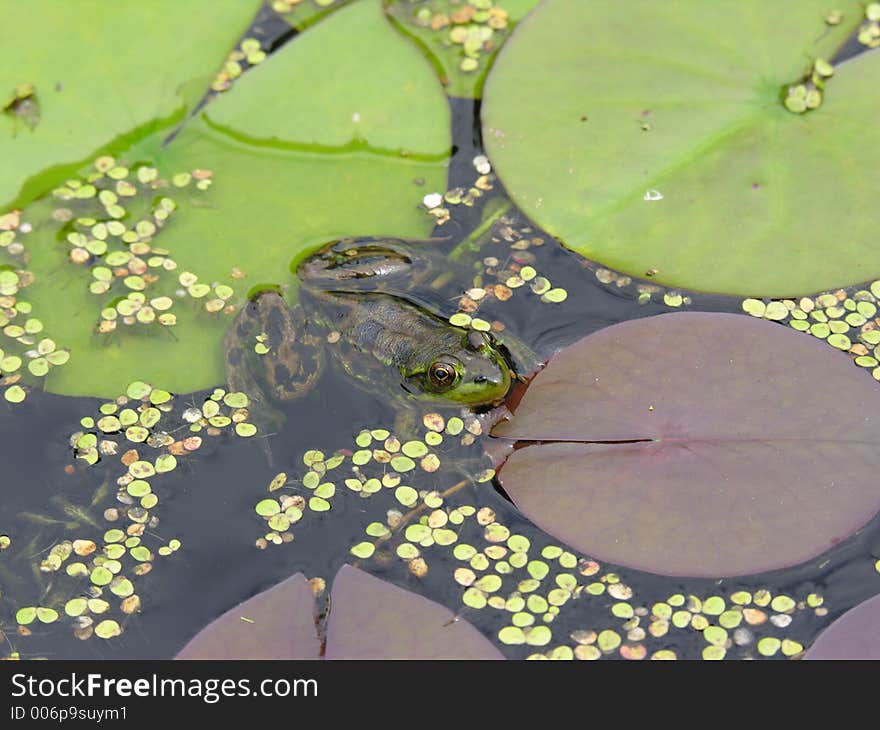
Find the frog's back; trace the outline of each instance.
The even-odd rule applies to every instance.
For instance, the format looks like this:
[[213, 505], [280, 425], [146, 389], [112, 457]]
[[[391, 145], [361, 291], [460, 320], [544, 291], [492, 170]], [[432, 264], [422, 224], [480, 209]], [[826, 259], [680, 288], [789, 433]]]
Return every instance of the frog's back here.
[[460, 334], [441, 319], [408, 302], [386, 294], [372, 293], [334, 293], [331, 298], [322, 301], [320, 306], [326, 327], [339, 331], [342, 340], [359, 351], [369, 354], [382, 365], [409, 371], [421, 367], [442, 353], [457, 348], [460, 344]]

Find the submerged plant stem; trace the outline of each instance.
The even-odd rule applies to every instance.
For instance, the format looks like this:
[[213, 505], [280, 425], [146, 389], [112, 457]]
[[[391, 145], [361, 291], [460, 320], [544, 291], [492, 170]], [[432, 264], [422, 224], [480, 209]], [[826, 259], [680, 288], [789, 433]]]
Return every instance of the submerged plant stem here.
[[513, 203], [506, 197], [493, 199], [487, 204], [482, 221], [467, 238], [463, 239], [453, 250], [448, 257], [450, 261], [457, 261], [467, 250], [476, 250], [480, 247], [476, 243], [498, 220], [513, 208]]
[[[385, 535], [377, 539], [373, 544], [376, 549], [389, 540], [411, 521], [413, 518], [417, 517], [427, 509], [427, 505], [423, 501], [420, 505], [414, 508], [402, 516], [398, 524]], [[459, 491], [468, 484], [472, 483], [472, 479], [463, 479], [440, 494], [444, 500]], [[360, 567], [362, 560], [359, 559], [352, 564], [356, 569]]]

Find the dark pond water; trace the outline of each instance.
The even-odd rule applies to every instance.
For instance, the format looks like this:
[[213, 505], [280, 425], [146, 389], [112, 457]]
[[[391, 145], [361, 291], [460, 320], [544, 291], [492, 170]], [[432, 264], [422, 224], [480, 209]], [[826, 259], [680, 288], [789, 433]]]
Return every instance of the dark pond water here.
[[[348, 550], [369, 521], [384, 521], [392, 499], [361, 499], [351, 494], [338, 494], [329, 513], [298, 526], [294, 542], [257, 550], [254, 541], [266, 528], [253, 509], [277, 472], [303, 473], [302, 456], [309, 449], [333, 450], [350, 447], [359, 430], [393, 424], [395, 413], [387, 393], [374, 393], [357, 386], [338, 368], [329, 367], [309, 396], [285, 407], [286, 425], [269, 438], [274, 463], [270, 464], [258, 440], [235, 439], [225, 435], [209, 438], [196, 456], [156, 481], [159, 522], [146, 530], [157, 546], [177, 537], [185, 547], [168, 558], [156, 558], [154, 570], [138, 579], [143, 611], [124, 619], [124, 632], [113, 640], [77, 639], [66, 619], [50, 624], [31, 623], [29, 635], [20, 635], [13, 616], [19, 606], [59, 604], [86, 591], [84, 586], [36, 568], [55, 542], [109, 529], [102, 512], [115, 504], [117, 461], [108, 458], [89, 469], [75, 463], [69, 439], [83, 416], [94, 414], [103, 401], [35, 393], [19, 406], [0, 405], [0, 528], [14, 540], [0, 558], [0, 624], [9, 648], [25, 657], [76, 658], [170, 658], [206, 624], [236, 604], [298, 571], [325, 579], [328, 587], [341, 564], [354, 561]], [[516, 298], [481, 309], [482, 318], [503, 320], [507, 331], [544, 358], [585, 335], [618, 322], [672, 311], [658, 295], [640, 304], [636, 282], [624, 287], [599, 282], [596, 273], [600, 266], [571, 253], [512, 209], [496, 223], [479, 250], [463, 251], [460, 260], [479, 267], [485, 257], [498, 257], [501, 270], [512, 260], [529, 263], [569, 295], [563, 305], [545, 305]], [[824, 615], [800, 609], [784, 634], [806, 646], [838, 615], [876, 592], [875, 560], [880, 553], [880, 520], [876, 518], [861, 531], [815, 559], [790, 569], [732, 579], [675, 579], [603, 563], [602, 571], [616, 574], [633, 592], [632, 605], [648, 607], [675, 594], [701, 596], [767, 589], [774, 595], [821, 594], [832, 608]], [[413, 577], [400, 559], [363, 561], [362, 568], [451, 608], [472, 623], [513, 659], [529, 655], [535, 648], [502, 645], [494, 638], [505, 623], [500, 612], [462, 610], [461, 589], [450, 577], [456, 562], [450, 555], [437, 554], [424, 578]], [[478, 102], [451, 97], [454, 147], [447, 187], [470, 186], [474, 178], [473, 159], [482, 153]], [[503, 524], [537, 544], [560, 544], [523, 517], [495, 483], [469, 485], [455, 495], [455, 503], [492, 507]], [[609, 628], [610, 597], [568, 603], [553, 623], [554, 637], [564, 637], [585, 627]], [[461, 207], [434, 235], [450, 239], [437, 247], [450, 251], [480, 223], [484, 211], [507, 198], [498, 184], [472, 208]], [[644, 638], [648, 650], [671, 648], [679, 657], [698, 658], [706, 644], [698, 632], [673, 632], [661, 639]], [[691, 310], [740, 312], [739, 299], [692, 294]], [[456, 312], [456, 295], [472, 283], [453, 281], [429, 303], [446, 317]], [[503, 227], [529, 231], [544, 244], [514, 251], [503, 239]], [[277, 48], [296, 34], [264, 17], [259, 23], [270, 47]], [[440, 473], [424, 476], [426, 488], [447, 489], [457, 477]], [[176, 409], [204, 401], [211, 391], [176, 395]], [[730, 650], [728, 657], [754, 656], [754, 642], [765, 629], [754, 625], [752, 644]], [[474, 454], [482, 442], [451, 453], [452, 460]]]

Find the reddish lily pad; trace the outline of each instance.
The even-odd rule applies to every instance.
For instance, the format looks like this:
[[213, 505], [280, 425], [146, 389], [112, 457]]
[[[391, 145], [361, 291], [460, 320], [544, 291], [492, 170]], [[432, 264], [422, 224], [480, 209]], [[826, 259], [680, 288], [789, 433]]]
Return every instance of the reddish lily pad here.
[[[457, 619], [450, 610], [434, 602], [345, 564], [333, 581], [325, 659], [504, 659], [503, 655], [467, 621]], [[316, 606], [310, 586], [303, 574], [299, 573], [228, 611], [197, 634], [177, 655], [178, 659], [320, 659], [320, 646], [315, 627]]]
[[818, 638], [803, 658], [807, 659], [880, 659], [880, 596], [876, 596], [849, 610], [830, 625]]
[[229, 610], [198, 633], [177, 655], [178, 659], [319, 659], [320, 645], [315, 628], [315, 608], [313, 595], [309, 584], [302, 572], [297, 574]]
[[498, 437], [548, 442], [516, 450], [499, 473], [504, 489], [528, 517], [558, 538], [599, 559], [666, 575], [733, 576], [780, 568], [809, 560], [862, 527], [880, 508], [876, 479], [880, 463], [880, 385], [852, 366], [848, 358], [815, 340], [766, 322], [732, 314], [677, 313], [625, 322], [592, 334], [559, 353], [531, 384], [512, 420], [494, 428]]
[[328, 622], [326, 654], [327, 659], [504, 659], [503, 655], [467, 621], [457, 619], [450, 610], [428, 599], [405, 590], [345, 564], [340, 570], [333, 583], [331, 602], [332, 608]]

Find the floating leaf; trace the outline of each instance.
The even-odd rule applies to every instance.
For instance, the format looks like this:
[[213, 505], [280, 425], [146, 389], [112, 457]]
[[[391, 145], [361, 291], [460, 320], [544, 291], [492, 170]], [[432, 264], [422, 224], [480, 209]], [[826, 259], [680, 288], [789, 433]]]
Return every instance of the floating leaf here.
[[93, 569], [91, 573], [91, 582], [97, 586], [103, 586], [109, 584], [113, 579], [113, 574], [107, 567], [99, 566]]
[[320, 644], [315, 629], [314, 619], [315, 611], [314, 600], [309, 583], [301, 572], [234, 607], [212, 622], [187, 643], [177, 655], [178, 659], [319, 659]]
[[116, 637], [122, 633], [122, 629], [116, 620], [103, 620], [97, 624], [94, 630], [97, 636], [103, 639], [108, 639]]
[[241, 437], [246, 438], [254, 436], [257, 432], [257, 428], [252, 423], [240, 422], [235, 425], [236, 434]]
[[131, 557], [140, 562], [146, 562], [152, 560], [153, 557], [151, 551], [145, 546], [138, 545], [130, 549]]
[[552, 534], [598, 559], [669, 575], [720, 576], [745, 574], [791, 565], [816, 556], [866, 523], [880, 507], [880, 498], [873, 486], [880, 463], [880, 385], [822, 343], [766, 321], [733, 314], [677, 313], [625, 322], [592, 334], [559, 353], [531, 384], [511, 421], [495, 427], [496, 436], [550, 442], [515, 450], [499, 474], [505, 490], [525, 514]]
[[4, 396], [7, 401], [14, 404], [20, 403], [26, 398], [26, 392], [20, 385], [14, 385], [4, 390]]
[[373, 543], [364, 541], [358, 543], [351, 548], [350, 552], [357, 557], [361, 559], [366, 559], [372, 556], [375, 550], [375, 547]]
[[[345, 564], [337, 574], [332, 586], [330, 615], [327, 625], [326, 659], [356, 658], [361, 659], [403, 658], [426, 659], [503, 659], [497, 649], [464, 619], [456, 618], [449, 609]], [[320, 645], [313, 623], [316, 611], [310, 583], [299, 573], [228, 611], [197, 634], [177, 655], [177, 659], [278, 659], [319, 658]]]
[[266, 517], [270, 517], [277, 514], [282, 510], [277, 500], [271, 499], [266, 499], [259, 502], [256, 506], [255, 511], [261, 516]]
[[[838, 66], [821, 106], [804, 115], [790, 113], [780, 101], [781, 90], [802, 77], [814, 58], [829, 58], [858, 23], [861, 7], [853, 0], [838, 3], [845, 21], [835, 28], [823, 26], [827, 0], [747, 0], [719, 5], [695, 0], [639, 6], [637, 23], [631, 4], [547, 1], [525, 18], [501, 52], [484, 89], [483, 134], [492, 163], [511, 196], [529, 217], [575, 250], [610, 267], [638, 276], [655, 269], [654, 278], [666, 285], [746, 295], [789, 296], [855, 283], [880, 270], [880, 250], [874, 243], [872, 228], [851, 211], [873, 209], [872, 171], [880, 166], [880, 137], [873, 91], [880, 80], [880, 59], [865, 53]], [[835, 256], [816, 255], [816, 243], [834, 246]], [[522, 89], [531, 89], [528, 105], [523, 103]]]
[[287, 480], [287, 475], [284, 471], [276, 475], [272, 480], [267, 490], [271, 492], [278, 490], [286, 484]]
[[118, 576], [110, 583], [110, 590], [115, 595], [124, 598], [134, 594], [134, 589], [133, 585], [129, 579]]
[[87, 600], [83, 598], [73, 598], [66, 603], [64, 609], [67, 616], [74, 617], [82, 615], [87, 609]]
[[16, 622], [20, 625], [27, 625], [33, 622], [37, 616], [37, 607], [25, 607], [20, 609], [16, 613]]
[[155, 472], [159, 474], [165, 473], [173, 470], [177, 464], [176, 458], [171, 454], [164, 454], [156, 458], [155, 467]]
[[804, 656], [805, 659], [880, 659], [880, 596], [876, 596], [847, 611], [822, 632]]
[[502, 659], [502, 655], [471, 625], [460, 617], [457, 621], [450, 609], [345, 564], [334, 578], [331, 596], [332, 607], [327, 626], [327, 641], [326, 658], [333, 659]]
[[311, 497], [308, 503], [310, 509], [316, 512], [322, 512], [330, 510], [331, 506], [328, 501], [320, 497]]

